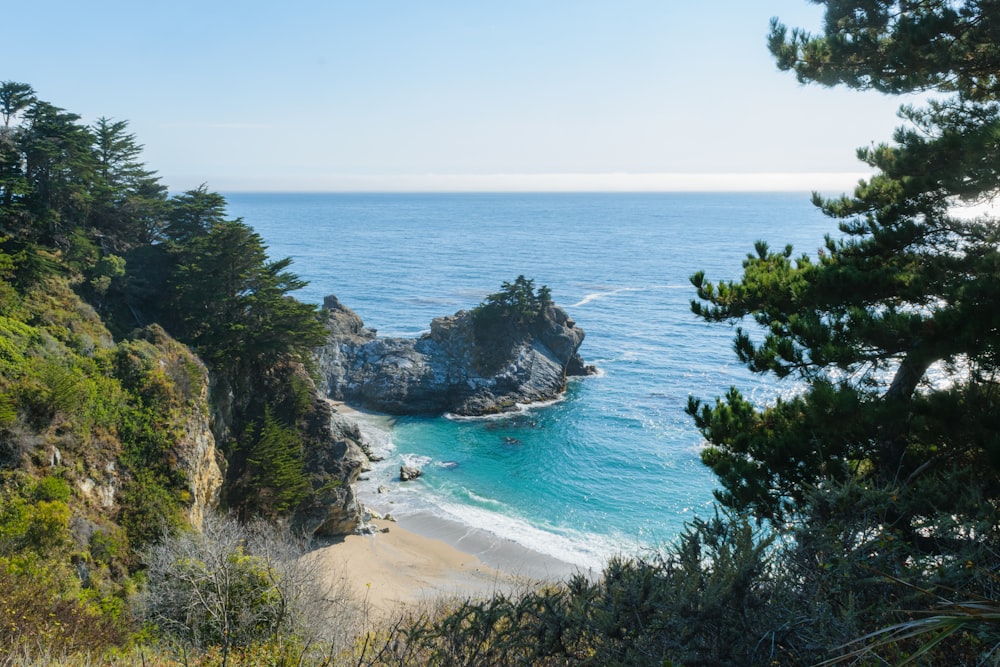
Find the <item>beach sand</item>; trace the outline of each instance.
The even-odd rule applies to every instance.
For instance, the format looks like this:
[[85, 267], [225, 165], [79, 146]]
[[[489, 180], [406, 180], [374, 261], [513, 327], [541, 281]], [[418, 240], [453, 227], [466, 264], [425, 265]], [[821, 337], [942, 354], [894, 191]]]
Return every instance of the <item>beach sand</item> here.
[[317, 549], [311, 555], [332, 586], [345, 585], [357, 600], [367, 602], [373, 610], [385, 613], [397, 612], [401, 606], [413, 607], [442, 598], [488, 597], [498, 591], [511, 591], [525, 583], [524, 579], [487, 566], [474, 556], [464, 553], [445, 543], [404, 529], [390, 521], [374, 520], [372, 524], [379, 531], [388, 527], [388, 532], [379, 532], [369, 535], [349, 535]]

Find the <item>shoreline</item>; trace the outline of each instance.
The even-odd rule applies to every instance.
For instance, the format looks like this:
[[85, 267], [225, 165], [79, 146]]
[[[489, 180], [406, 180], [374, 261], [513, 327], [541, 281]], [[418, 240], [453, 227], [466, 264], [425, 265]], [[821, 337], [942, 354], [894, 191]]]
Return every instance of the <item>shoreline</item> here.
[[[391, 613], [448, 598], [477, 598], [518, 591], [537, 584], [563, 582], [576, 573], [592, 578], [599, 573], [536, 551], [487, 531], [422, 510], [399, 510], [391, 498], [375, 497], [365, 480], [356, 485], [360, 504], [378, 514], [367, 522], [375, 529], [372, 534], [354, 534], [323, 541], [310, 553], [329, 584], [346, 588], [357, 598], [381, 613]], [[341, 402], [328, 399], [335, 413], [354, 421], [364, 430], [364, 425], [357, 417], [384, 419], [391, 425], [392, 417], [358, 410]], [[393, 519], [378, 518], [392, 513]]]
[[318, 569], [325, 584], [334, 590], [345, 590], [355, 600], [379, 614], [394, 615], [435, 603], [440, 600], [487, 598], [499, 593], [511, 593], [528, 587], [533, 580], [516, 576], [488, 566], [474, 556], [458, 550], [442, 541], [401, 528], [390, 521], [374, 519], [370, 522], [377, 530], [372, 534], [353, 534], [325, 541], [306, 555]]
[[[480, 528], [419, 509], [400, 511], [391, 496], [383, 496], [376, 492], [377, 480], [365, 479], [355, 483], [356, 494], [362, 506], [382, 516], [391, 514], [395, 520], [388, 524], [432, 540], [442, 542], [458, 551], [478, 559], [485, 565], [508, 574], [546, 581], [566, 579], [573, 574], [582, 573], [593, 578], [596, 574], [588, 568], [540, 552]], [[355, 422], [366, 436], [370, 437], [363, 420], [382, 421], [391, 430], [394, 420], [393, 416], [357, 409], [341, 401], [326, 399], [336, 413]]]
[[397, 524], [404, 530], [444, 544], [455, 550], [475, 558], [486, 566], [511, 576], [537, 581], [563, 581], [578, 573], [590, 577], [595, 576], [595, 572], [538, 552], [515, 542], [501, 538], [485, 530], [473, 527], [425, 512], [419, 511], [397, 517]]

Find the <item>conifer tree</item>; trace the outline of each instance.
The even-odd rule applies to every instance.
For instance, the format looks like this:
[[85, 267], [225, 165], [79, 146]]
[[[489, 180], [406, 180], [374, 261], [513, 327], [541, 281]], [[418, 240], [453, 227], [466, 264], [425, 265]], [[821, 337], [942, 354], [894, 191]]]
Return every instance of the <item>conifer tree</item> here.
[[87, 128], [79, 123], [80, 117], [46, 102], [36, 101], [25, 112], [25, 126], [19, 136], [19, 146], [23, 159], [26, 188], [23, 200], [28, 228], [21, 231], [45, 244], [62, 245], [72, 229], [85, 221], [91, 202], [91, 186], [96, 165], [93, 147], [93, 136]]
[[225, 200], [222, 195], [209, 191], [206, 185], [203, 184], [196, 189], [188, 191], [171, 199], [165, 232], [168, 239], [180, 243], [208, 233], [214, 225], [225, 221]]
[[128, 121], [115, 121], [102, 117], [92, 126], [97, 164], [94, 182], [94, 203], [91, 213], [91, 223], [111, 250], [121, 250], [159, 240], [164, 215], [166, 211], [166, 187], [161, 184], [153, 171], [146, 169], [140, 158], [143, 146], [138, 143], [134, 135], [127, 132]]
[[281, 359], [299, 359], [323, 340], [324, 331], [316, 315], [316, 306], [296, 301], [288, 294], [307, 284], [288, 270], [290, 258], [268, 262], [265, 246], [260, 236], [240, 220], [214, 222], [206, 233], [193, 236], [186, 242], [177, 246], [178, 265], [171, 281], [175, 310], [181, 320], [179, 326], [184, 340], [193, 344], [202, 356], [220, 370], [262, 370]]
[[954, 215], [955, 204], [993, 199], [1000, 185], [1000, 5], [996, 0], [910, 2], [826, 0], [824, 32], [816, 36], [773, 22], [769, 45], [781, 68], [794, 70], [801, 81], [896, 93], [931, 90], [942, 95], [922, 108], [904, 107], [901, 114], [910, 124], [896, 131], [894, 142], [860, 150], [858, 156], [877, 171], [849, 196], [826, 200], [814, 195], [815, 204], [839, 222], [840, 238], [828, 237], [815, 257], [757, 243], [739, 281], [712, 283], [700, 272], [691, 278], [700, 299], [691, 303], [695, 313], [709, 321], [754, 321], [758, 325], [737, 330], [736, 355], [753, 371], [798, 379], [804, 389], [798, 396], [762, 407], [746, 400], [736, 388], [710, 406], [692, 398], [688, 409], [709, 444], [702, 457], [721, 479], [720, 501], [777, 522], [804, 517], [818, 526], [833, 511], [825, 499], [836, 489], [851, 489], [854, 521], [868, 521], [877, 538], [901, 544], [911, 566], [997, 543], [997, 509], [1000, 498], [1000, 367], [1000, 232], [995, 218]]
[[11, 81], [2, 81], [0, 85], [0, 115], [3, 119], [4, 131], [10, 129], [10, 125], [15, 116], [33, 103], [36, 99], [33, 88], [28, 84]]

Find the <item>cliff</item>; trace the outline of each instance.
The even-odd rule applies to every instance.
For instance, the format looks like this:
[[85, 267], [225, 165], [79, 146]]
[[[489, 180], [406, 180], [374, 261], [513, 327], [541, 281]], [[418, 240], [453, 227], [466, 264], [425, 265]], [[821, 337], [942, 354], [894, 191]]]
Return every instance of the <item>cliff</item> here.
[[[329, 402], [318, 394], [310, 379], [311, 404], [305, 418], [305, 449], [304, 465], [309, 481], [310, 492], [294, 512], [292, 523], [301, 534], [320, 536], [335, 536], [353, 533], [362, 523], [361, 508], [355, 494], [354, 484], [369, 460], [362, 449], [363, 437], [356, 423], [336, 412]], [[308, 377], [300, 366], [299, 372]]]
[[280, 521], [288, 520], [297, 532], [304, 535], [331, 536], [352, 533], [362, 522], [353, 486], [367, 459], [362, 450], [362, 436], [356, 425], [335, 412], [329, 401], [320, 394], [310, 374], [303, 364], [295, 361], [285, 361], [273, 365], [266, 373], [232, 378], [216, 377], [213, 387], [213, 428], [217, 441], [223, 442], [228, 464], [227, 479], [223, 492], [225, 504], [243, 517], [260, 517]]
[[565, 390], [567, 376], [592, 373], [577, 353], [585, 335], [561, 308], [548, 304], [527, 327], [500, 327], [486, 345], [478, 335], [474, 314], [468, 310], [432, 320], [429, 333], [417, 338], [379, 338], [374, 331], [365, 327], [361, 318], [331, 295], [324, 300], [323, 315], [329, 332], [326, 343], [315, 351], [321, 378], [320, 389], [332, 398], [388, 414], [439, 414], [447, 412], [471, 417], [515, 410], [517, 405], [553, 400]]
[[[175, 441], [171, 456], [176, 460], [177, 468], [186, 480], [190, 503], [186, 510], [187, 520], [197, 528], [201, 528], [205, 514], [215, 509], [218, 504], [223, 483], [223, 456], [216, 446], [210, 423], [208, 372], [202, 362], [185, 346], [174, 340], [160, 326], [152, 325], [136, 333], [133, 347], [140, 341], [149, 342], [154, 352], [150, 359], [150, 367], [154, 366], [170, 379], [177, 396], [174, 402], [183, 406], [174, 425]], [[127, 372], [126, 361], [122, 360], [118, 364], [122, 372]]]
[[209, 424], [209, 371], [195, 355], [156, 324], [136, 330], [129, 339], [116, 342], [95, 310], [77, 296], [65, 278], [51, 277], [24, 291], [0, 318], [0, 489], [13, 501], [39, 480], [65, 489], [52, 497], [64, 503], [77, 548], [85, 552], [92, 539], [119, 539], [123, 528], [130, 544], [139, 546], [158, 537], [163, 528], [178, 520], [199, 527], [205, 514], [218, 506], [223, 480], [224, 461]]
[[[284, 414], [302, 414], [296, 426], [305, 486], [301, 501], [285, 515], [305, 534], [332, 535], [354, 532], [362, 517], [352, 487], [365, 461], [357, 428], [334, 413], [301, 364], [288, 363], [265, 374], [265, 380], [254, 382], [256, 391], [237, 392], [210, 371], [194, 352], [155, 323], [135, 330], [117, 342], [98, 313], [75, 293], [66, 278], [51, 278], [24, 292], [15, 307], [0, 313], [0, 492], [6, 496], [0, 505], [54, 498], [65, 505], [68, 529], [81, 556], [77, 569], [94, 569], [94, 556], [87, 555], [90, 543], [111, 540], [137, 548], [159, 538], [165, 528], [187, 523], [199, 529], [205, 516], [232, 499], [232, 490], [242, 482], [234, 465], [244, 448], [235, 446], [237, 431], [252, 442], [248, 431], [232, 419], [256, 399], [271, 403]], [[288, 408], [288, 386], [299, 387], [301, 410]], [[112, 560], [112, 569], [132, 562], [124, 546]], [[37, 484], [57, 485], [58, 493], [33, 490]]]

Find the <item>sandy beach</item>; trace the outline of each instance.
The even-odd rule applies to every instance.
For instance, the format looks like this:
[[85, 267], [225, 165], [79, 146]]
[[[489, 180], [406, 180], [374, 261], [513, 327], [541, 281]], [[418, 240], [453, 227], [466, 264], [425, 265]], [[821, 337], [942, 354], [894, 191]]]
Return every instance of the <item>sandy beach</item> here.
[[462, 552], [444, 542], [426, 537], [402, 528], [390, 521], [374, 520], [372, 524], [378, 532], [368, 535], [350, 535], [314, 551], [312, 556], [333, 585], [345, 584], [358, 600], [367, 602], [374, 610], [388, 613], [402, 606], [412, 606], [441, 597], [486, 597], [499, 590], [510, 590], [524, 583], [524, 579], [487, 566], [474, 556]]

